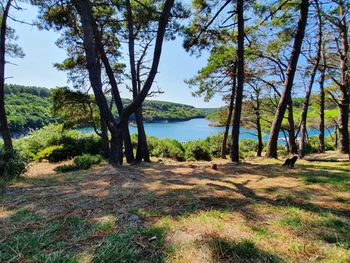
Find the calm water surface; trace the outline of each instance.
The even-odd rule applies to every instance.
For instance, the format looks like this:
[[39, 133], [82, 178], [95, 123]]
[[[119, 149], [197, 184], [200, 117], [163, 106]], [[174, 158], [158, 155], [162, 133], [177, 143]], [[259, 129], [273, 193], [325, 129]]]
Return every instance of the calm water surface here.
[[[192, 119], [187, 121], [175, 122], [165, 122], [149, 123], [145, 123], [145, 128], [147, 136], [154, 136], [160, 138], [168, 138], [175, 139], [179, 141], [184, 142], [199, 139], [204, 139], [207, 137], [224, 131], [224, 127], [215, 127], [209, 126], [209, 121], [203, 118], [196, 119]], [[242, 128], [240, 130], [240, 139], [258, 139], [255, 135], [255, 130], [250, 130]], [[317, 129], [308, 130], [309, 135], [316, 135], [319, 133]], [[136, 133], [137, 131], [136, 127], [130, 126], [131, 133]], [[268, 141], [268, 134], [263, 135], [264, 140]], [[284, 144], [286, 143], [282, 140], [279, 140], [279, 143]], [[283, 133], [280, 133], [280, 138], [284, 138]], [[326, 135], [329, 135], [329, 131], [325, 131]]]
[[[186, 121], [174, 122], [161, 122], [145, 123], [145, 131], [148, 136], [154, 136], [160, 138], [166, 138], [175, 139], [181, 142], [184, 142], [199, 139], [204, 139], [207, 137], [224, 131], [224, 127], [215, 127], [209, 126], [209, 121], [203, 118], [198, 118]], [[255, 130], [250, 130], [242, 128], [240, 130], [240, 139], [258, 139], [255, 135]], [[308, 131], [309, 136], [314, 135], [318, 135], [318, 130], [312, 129]], [[136, 127], [130, 126], [129, 125], [131, 133], [136, 133], [137, 131]], [[84, 128], [80, 131], [89, 132], [93, 132], [93, 129], [89, 128]], [[268, 141], [268, 134], [263, 135], [263, 140]], [[282, 140], [279, 140], [279, 143], [284, 144], [286, 143]], [[329, 131], [325, 130], [325, 135], [329, 135]], [[280, 133], [280, 138], [284, 138], [283, 133]], [[26, 134], [21, 134], [21, 136], [14, 136], [16, 137], [20, 137]]]

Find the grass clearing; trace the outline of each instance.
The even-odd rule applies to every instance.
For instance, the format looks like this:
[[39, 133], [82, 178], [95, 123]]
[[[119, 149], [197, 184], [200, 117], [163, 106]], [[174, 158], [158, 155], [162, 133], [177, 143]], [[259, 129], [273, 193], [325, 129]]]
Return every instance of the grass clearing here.
[[123, 167], [117, 170], [105, 164], [86, 171], [57, 174], [48, 166], [46, 174], [35, 175], [32, 169], [40, 170], [33, 164], [26, 175], [12, 183], [0, 197], [0, 262], [14, 261], [23, 262], [193, 262], [350, 262], [350, 194], [347, 190], [350, 184], [349, 163], [318, 163], [299, 161], [295, 169], [285, 169], [278, 160], [252, 159], [239, 165], [216, 159], [218, 171], [212, 170], [209, 162], [181, 163], [166, 160], [161, 163]]

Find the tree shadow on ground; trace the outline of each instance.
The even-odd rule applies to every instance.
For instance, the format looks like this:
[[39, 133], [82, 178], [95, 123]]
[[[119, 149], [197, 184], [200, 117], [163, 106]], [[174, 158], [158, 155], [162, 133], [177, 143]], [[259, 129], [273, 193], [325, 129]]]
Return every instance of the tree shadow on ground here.
[[[306, 211], [320, 213], [327, 212], [350, 219], [350, 211], [342, 208], [322, 206], [296, 197], [306, 195], [314, 196], [321, 191], [323, 196], [327, 194], [326, 190], [318, 190], [303, 189], [296, 191], [291, 187], [280, 185], [270, 186], [274, 192], [288, 191], [294, 195], [276, 198], [259, 192], [259, 185], [252, 188], [251, 184], [280, 177], [298, 180], [302, 177], [313, 177], [315, 166], [302, 165], [297, 169], [287, 169], [275, 164], [219, 164], [219, 172], [210, 168], [210, 164], [201, 165], [175, 163], [170, 165], [155, 163], [142, 165], [122, 167], [118, 169], [107, 166], [85, 172], [26, 179], [9, 187], [4, 197], [3, 211], [15, 211], [14, 214], [0, 216], [0, 223], [5, 222], [0, 229], [8, 239], [12, 235], [20, 235], [24, 229], [28, 232], [22, 253], [31, 259], [37, 243], [40, 251], [55, 251], [59, 249], [68, 253], [73, 251], [77, 253], [86, 250], [86, 239], [92, 244], [104, 244], [102, 248], [95, 250], [96, 261], [105, 248], [107, 253], [112, 253], [117, 248], [128, 257], [140, 259], [140, 253], [134, 250], [147, 251], [149, 244], [150, 254], [160, 251], [159, 262], [164, 261], [163, 244], [152, 247], [147, 238], [152, 233], [161, 241], [163, 236], [156, 231], [148, 233], [144, 228], [163, 216], [169, 216], [176, 220], [203, 211], [225, 211], [238, 213], [249, 223], [254, 224], [259, 221], [264, 221], [264, 215], [259, 214], [251, 205], [261, 204], [276, 208], [295, 207]], [[213, 246], [217, 259], [225, 262], [227, 255], [235, 260], [241, 244], [227, 244], [217, 236]], [[252, 246], [252, 257], [237, 262], [279, 262], [278, 258]], [[118, 225], [103, 231], [93, 231], [97, 219], [111, 215], [116, 218]], [[46, 243], [39, 236], [46, 237], [47, 235], [56, 237], [61, 246], [54, 246], [52, 242]], [[334, 174], [335, 179], [338, 175], [345, 183], [349, 180], [339, 168]], [[226, 247], [230, 250], [222, 255], [216, 251], [218, 247]], [[323, 171], [321, 177], [332, 177], [332, 171]], [[27, 209], [30, 213], [18, 214], [19, 209]], [[8, 232], [10, 224], [15, 226], [12, 233]], [[120, 241], [123, 238], [130, 241], [126, 244]], [[81, 234], [77, 234], [73, 229], [80, 229]]]
[[213, 254], [213, 262], [225, 262], [248, 263], [258, 262], [263, 263], [274, 263], [283, 262], [281, 258], [268, 252], [262, 250], [256, 247], [255, 243], [253, 241], [244, 239], [237, 242], [220, 238], [215, 236], [210, 239], [209, 243]]

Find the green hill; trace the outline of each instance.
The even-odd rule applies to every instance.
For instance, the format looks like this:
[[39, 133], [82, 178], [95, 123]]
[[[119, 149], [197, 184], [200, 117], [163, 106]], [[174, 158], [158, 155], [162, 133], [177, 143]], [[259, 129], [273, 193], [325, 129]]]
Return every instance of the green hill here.
[[[11, 131], [19, 133], [24, 132], [30, 129], [35, 129], [40, 128], [50, 123], [61, 120], [52, 115], [51, 110], [52, 103], [50, 99], [51, 93], [50, 89], [45, 88], [21, 86], [22, 85], [6, 85], [5, 90], [5, 101], [9, 124]], [[168, 121], [182, 121], [197, 118], [201, 118], [206, 117], [208, 113], [217, 110], [215, 109], [201, 109], [188, 105], [170, 102], [151, 100], [145, 100], [143, 107], [143, 113], [145, 122]], [[130, 103], [130, 99], [124, 99], [124, 104]], [[130, 116], [130, 121], [134, 121], [134, 116]]]

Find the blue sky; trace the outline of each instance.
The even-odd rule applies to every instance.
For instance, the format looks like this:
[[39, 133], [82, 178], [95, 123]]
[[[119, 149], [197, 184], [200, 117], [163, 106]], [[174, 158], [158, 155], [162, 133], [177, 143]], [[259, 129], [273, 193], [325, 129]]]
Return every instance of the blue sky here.
[[[9, 25], [16, 30], [16, 34], [18, 37], [17, 43], [22, 47], [26, 56], [22, 59], [11, 59], [10, 62], [17, 65], [7, 64], [6, 69], [6, 83], [34, 86], [46, 87], [50, 88], [58, 86], [67, 86], [67, 82], [66, 73], [57, 71], [52, 65], [56, 62], [60, 62], [65, 58], [65, 54], [64, 50], [60, 50], [55, 44], [56, 39], [59, 37], [59, 33], [52, 31], [40, 31], [35, 27], [30, 26], [9, 21]], [[179, 36], [175, 41], [166, 42], [164, 46], [159, 69], [159, 73], [156, 79], [155, 89], [158, 85], [165, 93], [160, 95], [152, 99], [177, 102], [192, 105], [198, 107], [217, 107], [225, 105], [219, 96], [212, 99], [209, 103], [204, 102], [203, 98], [193, 97], [189, 88], [183, 81], [194, 76], [200, 67], [205, 66], [207, 55], [198, 58], [189, 55], [182, 47], [182, 40]], [[24, 11], [16, 11], [12, 10], [17, 19], [32, 22], [37, 17], [37, 8], [23, 3]], [[123, 98], [129, 96], [125, 90], [122, 94]]]

